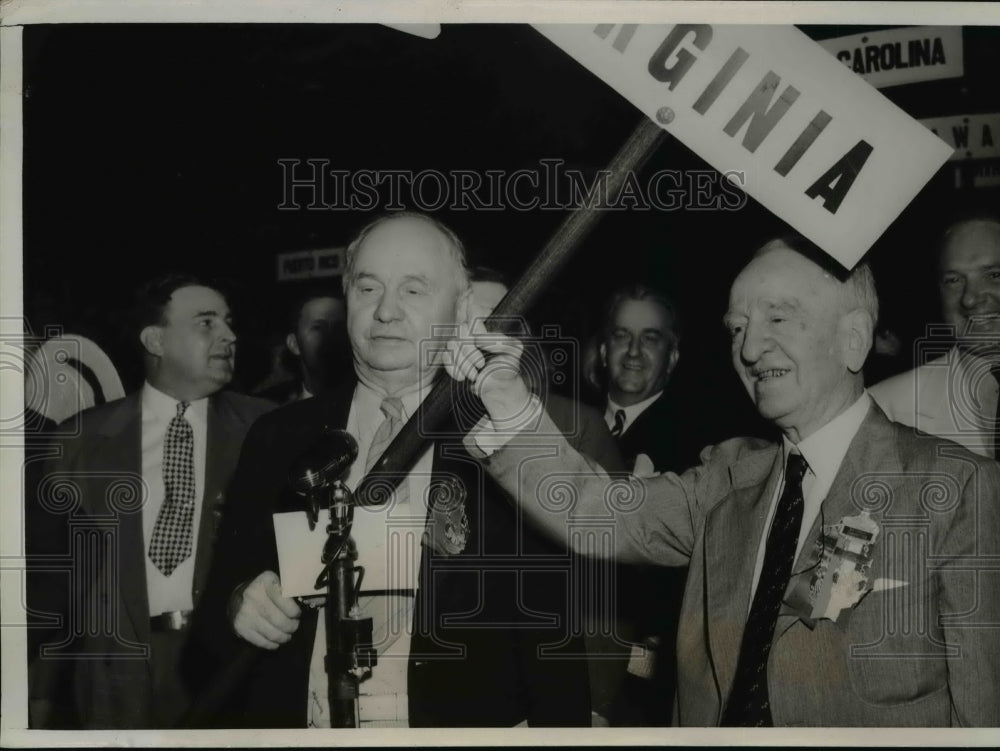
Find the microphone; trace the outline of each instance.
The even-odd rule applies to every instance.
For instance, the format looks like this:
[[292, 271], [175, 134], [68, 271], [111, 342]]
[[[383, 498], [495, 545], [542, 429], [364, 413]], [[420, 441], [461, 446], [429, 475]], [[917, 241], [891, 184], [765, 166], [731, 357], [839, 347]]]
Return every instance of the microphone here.
[[302, 494], [326, 485], [340, 477], [354, 462], [358, 456], [358, 445], [354, 437], [345, 430], [332, 430], [324, 427], [324, 434], [321, 440], [301, 455], [293, 464], [288, 475], [288, 481], [295, 492]]
[[324, 427], [323, 437], [313, 446], [296, 459], [289, 471], [287, 480], [294, 492], [307, 498], [307, 514], [310, 531], [314, 529], [319, 517], [320, 508], [329, 508], [330, 502], [327, 492], [331, 485], [345, 473], [358, 457], [358, 445], [354, 437], [346, 431], [341, 429], [334, 430]]

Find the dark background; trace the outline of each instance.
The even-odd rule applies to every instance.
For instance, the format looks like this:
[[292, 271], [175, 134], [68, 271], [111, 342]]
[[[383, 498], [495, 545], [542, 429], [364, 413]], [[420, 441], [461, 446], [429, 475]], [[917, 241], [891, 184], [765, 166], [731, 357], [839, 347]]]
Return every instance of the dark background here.
[[[24, 28], [24, 239], [25, 313], [36, 334], [52, 323], [93, 338], [112, 356], [129, 390], [142, 378], [123, 317], [138, 283], [165, 270], [192, 270], [230, 280], [241, 339], [237, 386], [247, 390], [267, 373], [266, 336], [281, 330], [285, 303], [302, 285], [276, 282], [275, 255], [285, 251], [342, 245], [379, 211], [277, 210], [282, 198], [281, 158], [328, 159], [336, 169], [539, 170], [539, 159], [559, 159], [589, 175], [606, 164], [643, 115], [528, 25], [452, 25], [431, 41], [378, 25], [49, 25]], [[748, 403], [728, 363], [728, 344], [721, 325], [730, 281], [758, 239], [784, 228], [752, 199], [739, 212], [620, 212], [608, 214], [531, 317], [537, 322], [558, 323], [567, 337], [582, 338], [591, 332], [606, 294], [619, 283], [639, 278], [665, 287], [677, 300], [685, 331], [677, 386], [690, 392], [691, 418], [704, 422], [709, 439], [754, 427]], [[954, 165], [947, 164], [869, 252], [883, 296], [883, 321], [905, 342], [902, 357], [872, 363], [879, 376], [907, 366], [913, 341], [938, 311], [931, 263], [933, 238], [957, 208], [998, 203], [998, 189], [955, 188]], [[915, 118], [1000, 111], [1000, 34], [996, 28], [965, 28], [965, 77], [884, 89], [883, 93]], [[477, 261], [517, 276], [565, 216], [561, 211], [438, 212], [465, 240]], [[667, 142], [646, 169], [707, 169], [707, 165], [676, 141]], [[873, 27], [800, 27], [815, 39], [871, 31]]]

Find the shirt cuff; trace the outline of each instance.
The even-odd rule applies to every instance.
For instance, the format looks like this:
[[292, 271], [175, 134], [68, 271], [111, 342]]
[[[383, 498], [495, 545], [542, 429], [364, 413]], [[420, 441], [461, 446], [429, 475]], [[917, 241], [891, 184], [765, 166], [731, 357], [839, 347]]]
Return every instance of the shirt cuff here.
[[494, 423], [487, 414], [473, 427], [469, 434], [474, 444], [482, 453], [483, 457], [488, 457], [505, 446], [518, 434], [537, 430], [543, 410], [541, 401], [536, 394], [531, 394], [526, 408], [521, 412], [513, 417]]

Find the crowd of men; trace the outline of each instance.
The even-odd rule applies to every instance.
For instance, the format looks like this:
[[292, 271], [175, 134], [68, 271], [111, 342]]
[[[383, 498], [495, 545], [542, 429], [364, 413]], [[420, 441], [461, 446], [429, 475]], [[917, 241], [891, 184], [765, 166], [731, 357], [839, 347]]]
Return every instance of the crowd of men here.
[[[27, 489], [25, 503], [49, 518], [29, 529], [29, 551], [72, 558], [74, 575], [31, 571], [29, 601], [35, 613], [62, 615], [61, 627], [43, 619], [32, 626], [28, 690], [33, 728], [331, 727], [325, 602], [293, 584], [288, 556], [308, 547], [303, 498], [289, 483], [289, 468], [333, 430], [347, 430], [358, 450], [340, 480], [354, 490], [440, 379], [450, 379], [456, 408], [380, 505], [355, 509], [351, 537], [363, 574], [352, 613], [372, 619], [376, 663], [359, 675], [357, 711], [360, 727], [690, 726], [1000, 726], [1000, 250], [1000, 218], [979, 214], [951, 225], [940, 240], [941, 316], [954, 330], [949, 350], [867, 390], [863, 371], [879, 320], [879, 299], [867, 264], [847, 273], [803, 237], [783, 235], [752, 249], [720, 315], [730, 333], [732, 365], [759, 414], [779, 431], [779, 440], [733, 437], [708, 448], [693, 443], [671, 377], [684, 352], [680, 312], [662, 292], [636, 282], [613, 292], [585, 363], [587, 380], [603, 395], [595, 410], [546, 389], [547, 365], [524, 322], [490, 331], [482, 323], [509, 289], [506, 278], [486, 268], [470, 269], [462, 239], [431, 216], [401, 211], [372, 221], [347, 246], [343, 288], [296, 302], [286, 340], [295, 380], [271, 387], [265, 399], [230, 392], [237, 341], [224, 293], [197, 277], [172, 276], [152, 281], [139, 295], [135, 332], [146, 379], [140, 391], [83, 412], [75, 435], [61, 437]], [[289, 546], [275, 530], [298, 512], [302, 529]], [[465, 381], [484, 412], [466, 409]]]

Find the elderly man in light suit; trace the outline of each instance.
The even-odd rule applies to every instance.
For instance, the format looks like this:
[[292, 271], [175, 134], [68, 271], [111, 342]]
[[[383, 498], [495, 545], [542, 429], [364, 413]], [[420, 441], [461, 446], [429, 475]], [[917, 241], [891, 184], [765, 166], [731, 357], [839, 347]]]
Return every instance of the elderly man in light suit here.
[[[954, 343], [938, 356], [908, 371], [888, 379], [871, 388], [872, 396], [890, 418], [927, 433], [949, 438], [984, 456], [1000, 458], [1000, 295], [1000, 217], [979, 215], [952, 224], [946, 231], [941, 244], [938, 278], [944, 321], [953, 328]], [[934, 345], [929, 342], [915, 353], [918, 359]]]
[[[516, 343], [482, 335], [455, 340], [454, 376], [472, 381], [491, 417], [468, 439], [479, 447], [489, 470], [548, 533], [562, 536], [573, 519], [603, 516], [615, 525], [615, 554], [621, 559], [690, 566], [678, 637], [678, 687], [674, 721], [687, 726], [1000, 726], [1000, 494], [1000, 466], [946, 441], [920, 436], [888, 420], [863, 389], [861, 370], [871, 345], [877, 304], [869, 270], [862, 266], [843, 282], [824, 268], [823, 254], [800, 238], [785, 238], [764, 244], [734, 282], [725, 321], [732, 338], [732, 362], [760, 413], [783, 431], [782, 443], [733, 438], [703, 452], [701, 465], [683, 473], [615, 482], [591, 468], [565, 442], [540, 437], [550, 426], [511, 367], [518, 355]], [[557, 491], [568, 481], [575, 485], [575, 501], [567, 504]]]

